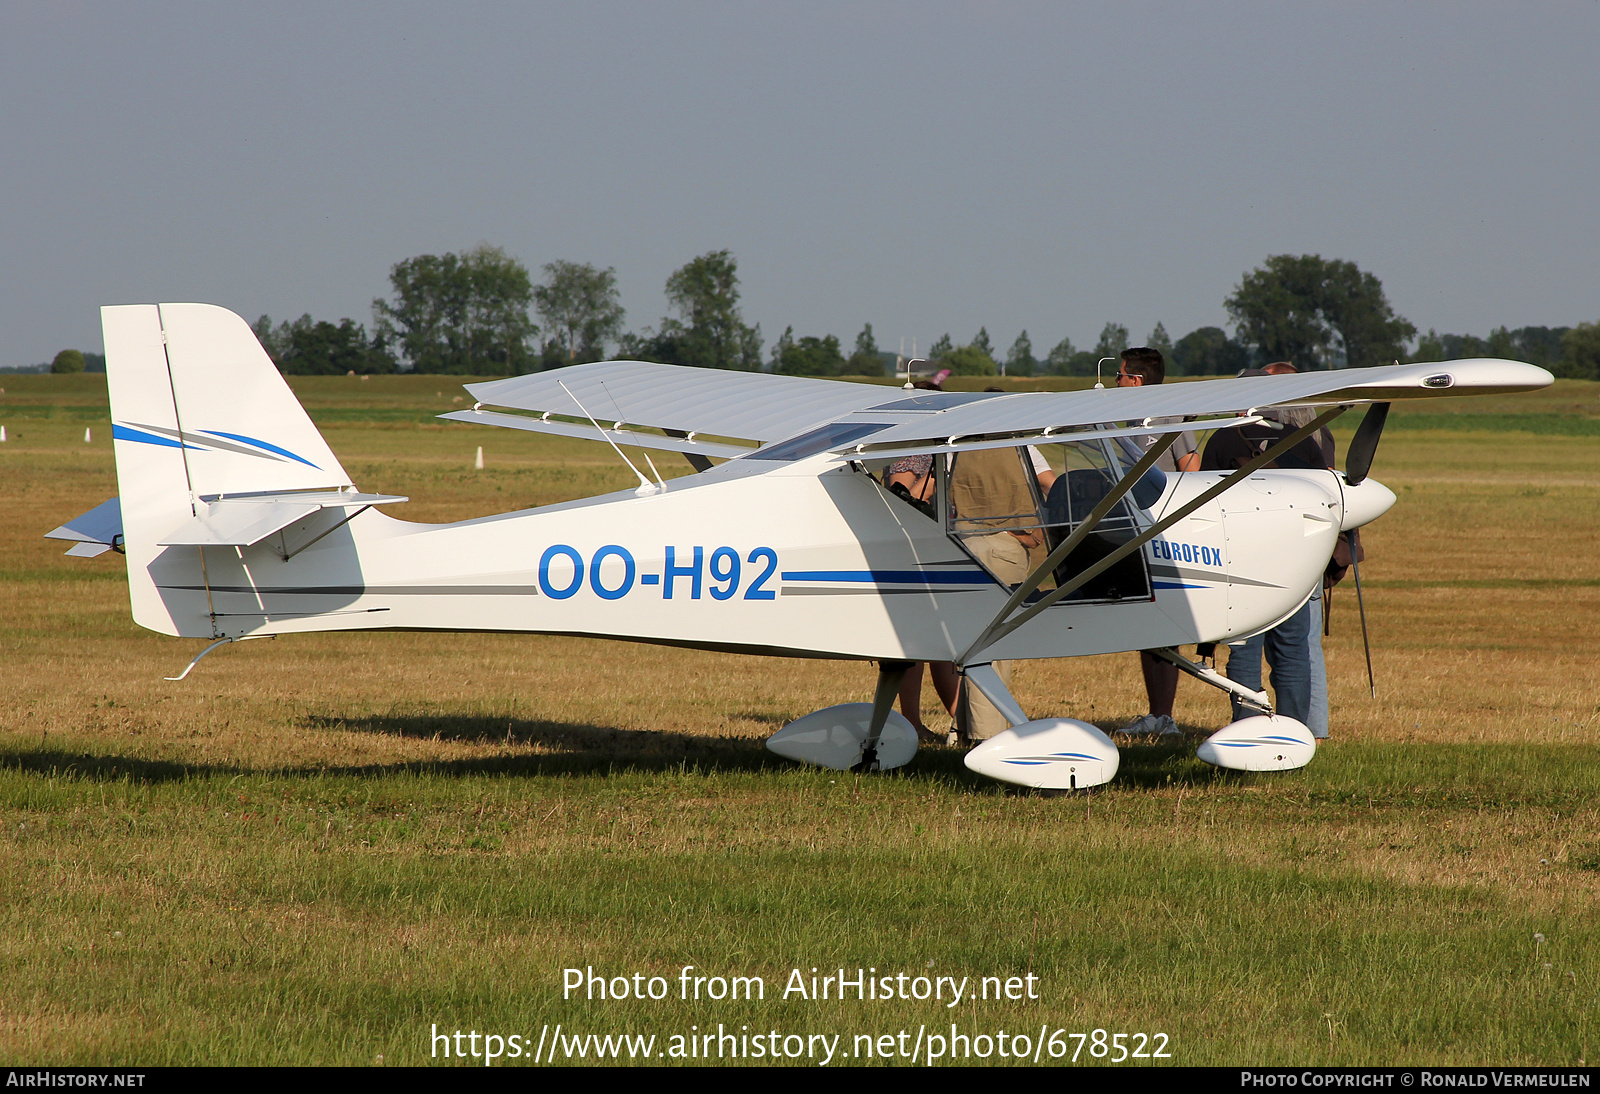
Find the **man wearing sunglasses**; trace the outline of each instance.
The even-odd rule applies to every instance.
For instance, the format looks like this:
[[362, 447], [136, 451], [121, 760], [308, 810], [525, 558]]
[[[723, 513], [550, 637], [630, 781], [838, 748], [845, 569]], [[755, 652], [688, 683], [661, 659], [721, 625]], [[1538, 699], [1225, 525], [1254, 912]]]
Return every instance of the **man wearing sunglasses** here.
[[[1142, 651], [1139, 658], [1150, 711], [1123, 728], [1122, 732], [1131, 735], [1177, 735], [1181, 733], [1172, 716], [1179, 675], [1177, 667]], [[1119, 388], [1144, 386], [1163, 383], [1166, 363], [1159, 350], [1147, 346], [1123, 350], [1115, 382]], [[1185, 431], [1157, 462], [1157, 468], [1169, 472], [1200, 470], [1200, 460], [1195, 435]], [[1141, 447], [1147, 449], [1158, 440], [1157, 434], [1133, 438]], [[1170, 424], [1180, 419], [1154, 419], [1153, 424]]]

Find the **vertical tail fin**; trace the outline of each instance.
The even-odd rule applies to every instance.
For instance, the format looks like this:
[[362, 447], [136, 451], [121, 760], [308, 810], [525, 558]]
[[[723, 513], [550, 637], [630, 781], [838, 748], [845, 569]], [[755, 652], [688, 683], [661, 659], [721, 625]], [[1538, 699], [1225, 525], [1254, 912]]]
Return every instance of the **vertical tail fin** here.
[[205, 548], [161, 546], [161, 542], [218, 497], [345, 488], [352, 482], [242, 318], [222, 308], [198, 304], [108, 306], [102, 309], [113, 432], [133, 614], [138, 624], [164, 633], [203, 637], [216, 633], [206, 605]]

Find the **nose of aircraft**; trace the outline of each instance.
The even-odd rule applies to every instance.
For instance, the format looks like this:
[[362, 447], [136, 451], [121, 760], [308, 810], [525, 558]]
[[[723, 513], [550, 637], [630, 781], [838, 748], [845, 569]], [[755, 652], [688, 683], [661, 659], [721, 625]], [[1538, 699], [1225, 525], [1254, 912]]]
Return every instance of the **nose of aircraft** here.
[[[1353, 487], [1343, 483], [1344, 512], [1340, 531], [1348, 531], [1362, 526], [1385, 514], [1395, 503], [1397, 498], [1394, 492], [1376, 480], [1368, 478]], [[1343, 477], [1342, 471], [1339, 475], [1342, 481]]]

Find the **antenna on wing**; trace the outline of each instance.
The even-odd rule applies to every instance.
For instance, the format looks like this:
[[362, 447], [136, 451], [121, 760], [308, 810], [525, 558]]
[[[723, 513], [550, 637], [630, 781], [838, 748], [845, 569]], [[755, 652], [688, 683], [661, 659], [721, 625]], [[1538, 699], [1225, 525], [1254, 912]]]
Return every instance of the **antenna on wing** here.
[[649, 496], [660, 492], [665, 486], [651, 483], [626, 456], [608, 433], [604, 430], [562, 380], [557, 380], [558, 385], [578, 407], [613, 448], [624, 462], [634, 472], [641, 485], [634, 492], [640, 496]]
[[[647, 450], [640, 450], [657, 481], [662, 492], [666, 490], [664, 479], [654, 464]], [[619, 418], [624, 418], [625, 414], [615, 396], [611, 392], [603, 379], [600, 386], [612, 403], [617, 412]], [[622, 421], [617, 421], [615, 428], [620, 429], [623, 423]]]
[[1098, 360], [1096, 366], [1097, 373], [1096, 378], [1095, 390], [1104, 390], [1105, 386], [1101, 379], [1101, 366], [1107, 361], [1117, 361], [1116, 357], [1103, 357]]

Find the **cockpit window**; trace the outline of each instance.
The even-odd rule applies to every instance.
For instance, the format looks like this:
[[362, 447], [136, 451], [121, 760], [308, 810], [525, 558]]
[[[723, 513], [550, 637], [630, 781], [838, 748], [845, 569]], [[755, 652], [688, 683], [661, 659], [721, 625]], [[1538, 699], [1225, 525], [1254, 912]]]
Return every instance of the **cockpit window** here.
[[[1001, 583], [1013, 588], [1076, 530], [1126, 472], [1103, 441], [964, 451], [953, 458], [944, 494], [948, 510], [946, 532]], [[1035, 598], [1067, 583], [1133, 538], [1140, 526], [1125, 501], [1118, 501], [1040, 586]], [[1151, 590], [1143, 554], [1135, 551], [1067, 595], [1068, 602], [1099, 602], [1150, 598]]]
[[752, 460], [793, 462], [844, 444], [848, 444], [889, 427], [889, 422], [834, 422], [796, 437], [762, 448], [743, 458]]

